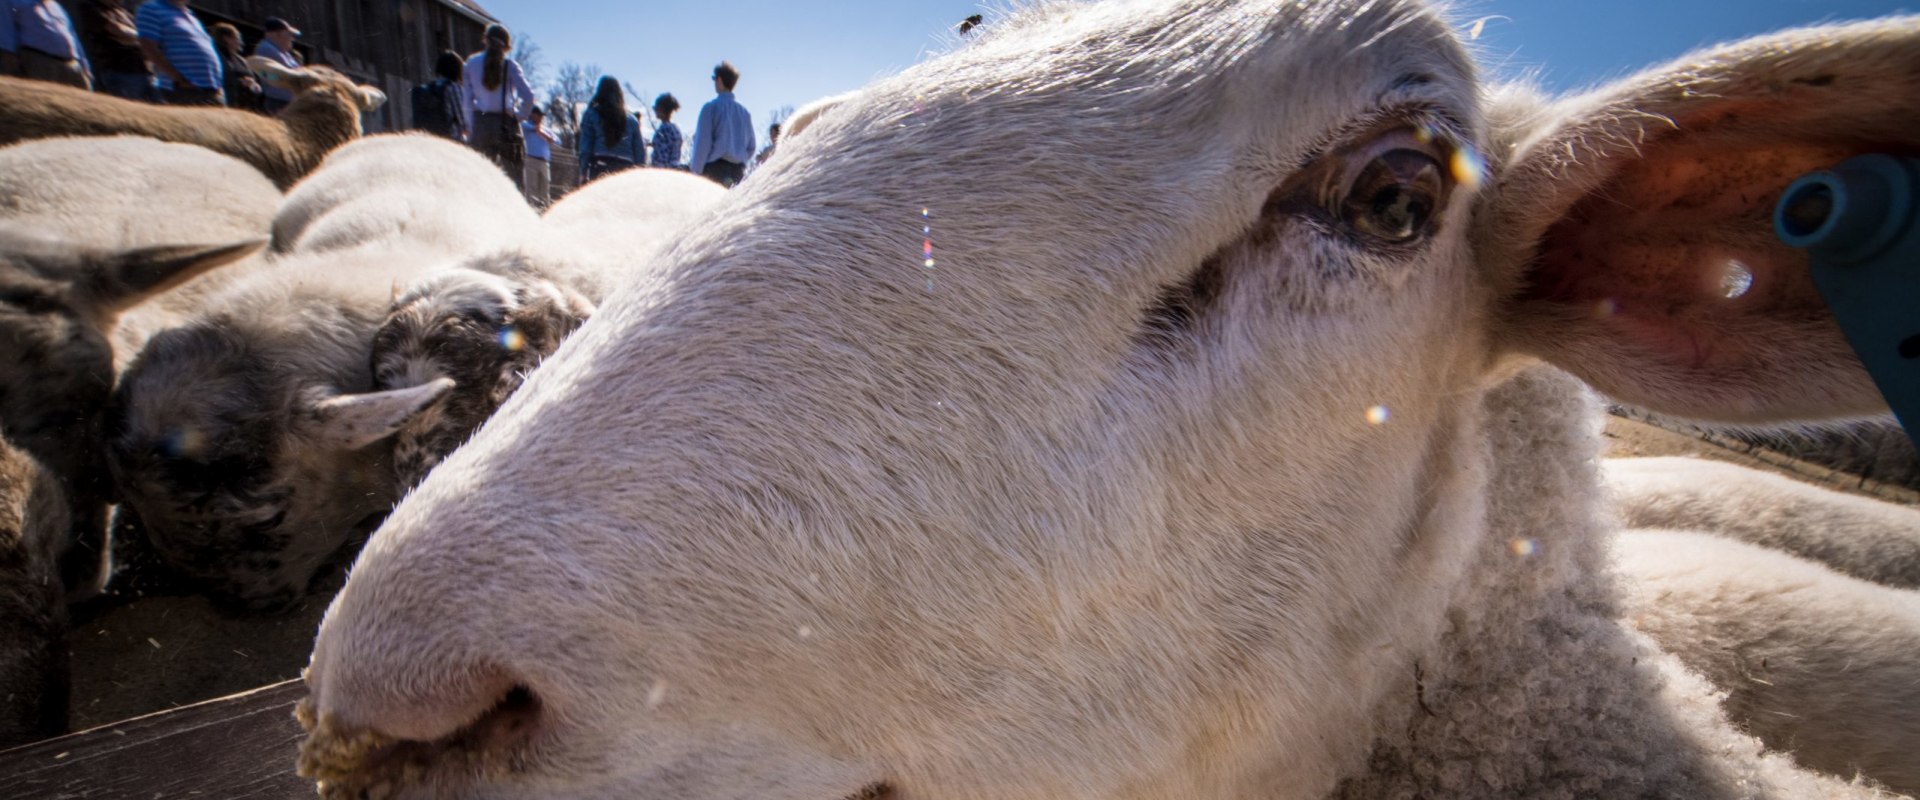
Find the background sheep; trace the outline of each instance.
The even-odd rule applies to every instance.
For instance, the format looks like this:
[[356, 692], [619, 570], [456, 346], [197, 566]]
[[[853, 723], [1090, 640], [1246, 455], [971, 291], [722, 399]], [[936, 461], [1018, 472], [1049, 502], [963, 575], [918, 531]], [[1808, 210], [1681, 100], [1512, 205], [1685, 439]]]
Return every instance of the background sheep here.
[[96, 593], [104, 580], [106, 477], [97, 427], [113, 377], [152, 331], [176, 322], [200, 297], [244, 268], [235, 266], [210, 273], [206, 270], [258, 248], [222, 245], [263, 238], [280, 195], [258, 171], [234, 159], [197, 147], [131, 137], [41, 140], [0, 148], [0, 219], [7, 248], [23, 261], [8, 268], [15, 281], [31, 281], [39, 306], [32, 310], [13, 308], [6, 321], [7, 334], [21, 357], [9, 362], [6, 386], [11, 434], [67, 482], [75, 533], [63, 560], [63, 576], [75, 600]]
[[395, 438], [394, 459], [400, 485], [409, 487], [469, 436], [503, 403], [532, 369], [590, 316], [595, 304], [622, 280], [645, 280], [649, 261], [677, 234], [726, 194], [716, 183], [678, 170], [638, 169], [591, 183], [560, 200], [543, 216], [540, 233], [533, 242], [471, 258], [456, 269], [439, 272], [410, 287], [397, 300], [375, 340], [372, 362], [376, 388], [398, 389], [446, 378], [455, 382], [447, 397], [407, 424]]
[[[330, 796], [778, 797], [899, 796], [1100, 798], [1872, 796], [1873, 790], [1800, 770], [1729, 725], [1709, 684], [1620, 620], [1596, 459], [1599, 406], [1573, 378], [1669, 413], [1747, 422], [1874, 413], [1881, 402], [1831, 326], [1796, 254], [1772, 239], [1764, 210], [1793, 176], [1871, 148], [1920, 149], [1920, 19], [1800, 31], [1721, 48], [1531, 112], [1486, 107], [1469, 58], [1444, 20], [1416, 2], [1189, 1], [1050, 5], [1015, 17], [952, 54], [881, 82], [826, 114], [659, 259], [657, 282], [617, 290], [478, 433], [410, 493], [367, 547], [315, 639], [302, 766]], [[1736, 257], [1755, 279], [1741, 299], [1714, 290]]]
[[331, 150], [361, 135], [360, 114], [378, 108], [386, 99], [379, 90], [360, 86], [330, 68], [314, 66], [296, 70], [256, 56], [248, 61], [259, 76], [296, 94], [291, 104], [273, 118], [234, 109], [174, 107], [142, 103], [41, 81], [0, 77], [0, 144], [43, 138], [132, 134], [168, 141], [199, 145], [250, 163], [283, 190], [316, 167]]
[[67, 727], [69, 688], [66, 648], [61, 638], [66, 628], [65, 598], [57, 565], [59, 550], [70, 526], [66, 502], [57, 479], [38, 467], [30, 455], [16, 449], [0, 436], [0, 749], [62, 733]]
[[1920, 589], [1920, 511], [1828, 490], [1773, 474], [1720, 462], [1681, 458], [1608, 459], [1604, 473], [1622, 519], [1629, 527], [1701, 531], [1781, 550], [1825, 565], [1843, 574], [1897, 588]]
[[[286, 209], [302, 218], [300, 245], [209, 300], [191, 322], [154, 335], [120, 381], [107, 434], [117, 494], [137, 515], [154, 550], [170, 567], [216, 598], [253, 610], [276, 610], [296, 600], [334, 555], [385, 514], [395, 499], [387, 438], [408, 418], [446, 392], [444, 381], [386, 393], [373, 391], [368, 365], [373, 334], [385, 317], [394, 290], [460, 257], [458, 226], [512, 222], [500, 209], [518, 207], [528, 227], [537, 220], [507, 178], [466, 147], [425, 137], [380, 137], [347, 146], [287, 198]], [[435, 172], [470, 176], [437, 199], [432, 213], [394, 219], [412, 201], [392, 202], [389, 191], [412, 198], [418, 175]], [[330, 174], [335, 163], [351, 169], [343, 182]], [[342, 238], [349, 230], [369, 235], [354, 245]]]
[[[77, 137], [35, 140], [0, 148], [0, 217], [46, 238], [83, 243], [106, 252], [198, 242], [231, 242], [266, 237], [282, 195], [259, 171], [237, 159], [196, 146], [130, 137]], [[246, 273], [255, 260], [207, 274], [122, 314], [112, 333], [116, 368], [123, 368], [153, 331], [181, 322], [204, 296]]]
[[114, 252], [65, 245], [30, 234], [11, 221], [0, 221], [0, 346], [9, 356], [0, 360], [0, 431], [44, 464], [63, 486], [73, 531], [60, 538], [63, 579], [77, 600], [95, 593], [103, 580], [106, 548], [105, 509], [110, 496], [98, 435], [113, 381], [113, 353], [107, 337], [122, 311], [215, 267], [243, 257], [260, 248], [260, 240], [215, 245], [160, 247]]
[[331, 154], [321, 170], [290, 191], [272, 221], [273, 251], [315, 253], [332, 250], [358, 248], [375, 241], [406, 240], [462, 253], [516, 241], [533, 227], [538, 215], [523, 201], [515, 202], [497, 193], [499, 169], [483, 159], [473, 159], [469, 148], [439, 137], [418, 133], [375, 136]]
[[1845, 576], [1811, 561], [1704, 532], [1636, 531], [1622, 534], [1612, 547], [1623, 579], [1622, 617], [1723, 691], [1728, 715], [1769, 747], [1790, 754], [1801, 765], [1841, 776], [1864, 775], [1904, 795], [1920, 795], [1920, 714], [1920, 673], [1913, 656], [1920, 651], [1920, 594]]

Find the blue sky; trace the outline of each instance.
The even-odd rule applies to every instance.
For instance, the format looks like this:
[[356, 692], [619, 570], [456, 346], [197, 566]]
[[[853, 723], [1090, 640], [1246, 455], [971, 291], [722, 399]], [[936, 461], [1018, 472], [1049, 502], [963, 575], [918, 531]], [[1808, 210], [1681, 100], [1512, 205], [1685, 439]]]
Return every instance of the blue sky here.
[[[671, 90], [682, 102], [686, 118], [711, 96], [710, 69], [720, 58], [730, 59], [744, 74], [736, 95], [763, 128], [770, 111], [847, 90], [901, 70], [951, 45], [952, 27], [967, 15], [1005, 6], [1006, 0], [861, 0], [717, 0], [713, 2], [606, 0], [479, 0], [518, 34], [531, 34], [547, 55], [548, 77], [562, 60], [593, 63], [649, 95]], [[1482, 60], [1499, 75], [1533, 74], [1550, 89], [1573, 89], [1620, 75], [1702, 45], [1813, 22], [1873, 17], [1920, 7], [1913, 0], [1462, 0], [1455, 4], [1462, 21], [1489, 17], [1479, 40]]]

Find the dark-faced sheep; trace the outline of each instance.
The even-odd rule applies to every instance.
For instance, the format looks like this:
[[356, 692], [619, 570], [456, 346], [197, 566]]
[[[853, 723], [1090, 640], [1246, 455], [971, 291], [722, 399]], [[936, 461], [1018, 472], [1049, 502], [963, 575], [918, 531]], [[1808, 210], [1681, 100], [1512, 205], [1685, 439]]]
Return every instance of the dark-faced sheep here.
[[293, 101], [274, 118], [234, 109], [151, 105], [42, 81], [0, 77], [0, 145], [35, 139], [77, 136], [139, 135], [171, 142], [194, 144], [240, 159], [261, 171], [284, 190], [319, 165], [330, 151], [361, 135], [361, 113], [377, 109], [386, 99], [378, 90], [361, 86], [327, 67], [313, 66], [295, 70], [256, 56], [249, 64], [268, 81], [295, 92]]
[[97, 591], [106, 556], [105, 507], [110, 495], [100, 440], [101, 421], [114, 380], [114, 358], [109, 336], [119, 316], [128, 309], [220, 265], [234, 261], [259, 249], [264, 240], [220, 244], [167, 246], [108, 252], [46, 239], [0, 219], [0, 351], [8, 354], [0, 363], [0, 432], [42, 463], [62, 484], [73, 527], [61, 546], [64, 581], [77, 598]]
[[[180, 244], [257, 241], [266, 235], [281, 195], [257, 170], [235, 159], [199, 147], [136, 137], [78, 137], [36, 140], [0, 148], [0, 222], [24, 255], [43, 263], [33, 274], [54, 284], [82, 280], [117, 259], [133, 263], [181, 254]], [[75, 321], [75, 331], [90, 327], [99, 333], [68, 337], [64, 353], [38, 352], [62, 366], [41, 375], [14, 374], [15, 392], [34, 414], [67, 414], [96, 426], [100, 407], [95, 401], [153, 332], [181, 321], [204, 296], [247, 270], [240, 264], [209, 272], [210, 263], [182, 264], [183, 271], [138, 294], [110, 300], [110, 308], [81, 295], [60, 296], [65, 317]], [[105, 579], [102, 492], [76, 489], [68, 494], [74, 503], [75, 545], [65, 556], [63, 574], [74, 600], [96, 593]], [[59, 445], [34, 448], [62, 476], [80, 475], [69, 461], [99, 462], [100, 444], [76, 431]], [[20, 317], [18, 334], [49, 335], [47, 318], [30, 324]], [[103, 464], [82, 479], [91, 482], [104, 481]], [[109, 344], [112, 361], [104, 364], [98, 358]]]

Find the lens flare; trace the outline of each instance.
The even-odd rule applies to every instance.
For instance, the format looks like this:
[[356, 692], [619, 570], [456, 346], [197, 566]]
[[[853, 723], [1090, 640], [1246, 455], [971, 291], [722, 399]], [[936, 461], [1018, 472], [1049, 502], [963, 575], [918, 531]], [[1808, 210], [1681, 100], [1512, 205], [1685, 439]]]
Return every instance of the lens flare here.
[[204, 446], [206, 437], [200, 430], [193, 428], [177, 428], [168, 433], [165, 439], [164, 448], [169, 456], [175, 458], [184, 458], [196, 456]]
[[1468, 145], [1463, 143], [1455, 146], [1449, 159], [1449, 169], [1456, 184], [1470, 192], [1478, 192], [1486, 176], [1486, 162], [1477, 152]]
[[1388, 408], [1383, 405], [1374, 405], [1365, 410], [1365, 419], [1369, 424], [1377, 426], [1384, 425], [1389, 421], [1390, 415]]
[[1538, 551], [1538, 542], [1530, 538], [1515, 538], [1509, 542], [1509, 550], [1515, 555], [1521, 557], [1530, 557]]
[[501, 330], [498, 337], [498, 343], [504, 349], [511, 352], [520, 352], [526, 344], [524, 335], [515, 328], [510, 326]]
[[1728, 299], [1738, 299], [1750, 291], [1754, 282], [1754, 275], [1751, 269], [1740, 260], [1729, 260], [1722, 274], [1718, 288], [1722, 296]]

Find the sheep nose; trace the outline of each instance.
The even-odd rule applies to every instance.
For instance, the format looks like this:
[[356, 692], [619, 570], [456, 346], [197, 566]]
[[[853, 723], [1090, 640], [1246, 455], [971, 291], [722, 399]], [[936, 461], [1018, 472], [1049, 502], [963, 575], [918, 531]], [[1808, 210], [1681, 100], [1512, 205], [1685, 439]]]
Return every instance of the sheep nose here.
[[482, 671], [469, 680], [444, 683], [429, 692], [390, 686], [386, 696], [400, 700], [394, 703], [330, 702], [329, 686], [308, 675], [312, 693], [296, 712], [309, 735], [300, 748], [299, 773], [322, 783], [328, 797], [357, 797], [376, 787], [402, 787], [425, 776], [474, 776], [510, 762], [539, 731], [543, 720], [543, 702], [532, 689], [499, 671]]

